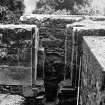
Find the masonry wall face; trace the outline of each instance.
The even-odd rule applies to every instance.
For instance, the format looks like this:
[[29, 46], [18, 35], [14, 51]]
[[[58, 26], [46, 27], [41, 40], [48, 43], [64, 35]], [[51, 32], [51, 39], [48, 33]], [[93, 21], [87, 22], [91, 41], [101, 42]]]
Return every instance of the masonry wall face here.
[[[39, 33], [40, 39], [42, 45], [45, 49], [46, 57], [45, 68], [46, 76], [48, 76], [53, 77], [51, 76], [50, 75], [54, 74], [52, 73], [51, 73], [53, 68], [55, 69], [56, 73], [55, 77], [58, 77], [56, 78], [61, 80], [63, 79], [64, 71], [70, 72], [71, 60], [71, 56], [72, 48], [71, 46], [72, 42], [71, 37], [72, 37], [71, 33], [66, 34], [66, 27], [67, 23], [70, 24], [76, 21], [75, 19], [49, 19], [49, 18], [44, 21], [43, 20], [43, 25], [42, 23], [39, 29]], [[70, 75], [68, 75], [67, 78], [70, 78]], [[62, 76], [59, 79], [59, 77], [61, 74]], [[48, 72], [50, 72], [50, 74], [49, 76], [48, 74]], [[70, 74], [69, 72], [68, 74]], [[49, 67], [49, 70], [48, 69]]]
[[[105, 26], [103, 25], [100, 24], [102, 23], [96, 23], [100, 25], [96, 27], [95, 28], [95, 24], [89, 24], [89, 21], [87, 25], [86, 22], [82, 27], [81, 23], [82, 24], [81, 20], [80, 22], [74, 23], [76, 22], [72, 23], [76, 25], [69, 25], [71, 24], [67, 25], [66, 31], [67, 29], [66, 33], [68, 37], [69, 35], [69, 42], [71, 42], [68, 47], [69, 53], [69, 57], [68, 55], [70, 66], [71, 64], [70, 68], [71, 66], [73, 84], [77, 85], [78, 84], [78, 73], [79, 67], [78, 69], [80, 62], [80, 56], [82, 55], [83, 51], [82, 46], [83, 36], [105, 36]], [[74, 75], [76, 75], [77, 73], [77, 76]]]
[[[93, 52], [91, 50], [90, 46], [88, 46], [88, 44], [85, 39], [85, 38], [84, 36], [83, 45], [82, 43], [83, 47], [82, 63], [81, 83], [81, 90], [80, 94], [81, 98], [82, 105], [101, 105], [105, 104], [104, 102], [105, 100], [105, 90], [104, 85], [105, 77], [105, 73], [104, 69], [99, 62], [100, 59], [97, 59]], [[102, 53], [104, 53], [103, 51]], [[91, 41], [91, 38], [90, 39]]]
[[32, 68], [32, 55], [33, 39], [33, 35], [38, 33], [36, 27], [29, 25], [31, 26], [25, 25], [26, 26], [16, 25], [1, 25], [0, 28], [0, 84], [3, 85], [17, 85], [32, 86], [33, 77], [32, 76], [33, 71]]

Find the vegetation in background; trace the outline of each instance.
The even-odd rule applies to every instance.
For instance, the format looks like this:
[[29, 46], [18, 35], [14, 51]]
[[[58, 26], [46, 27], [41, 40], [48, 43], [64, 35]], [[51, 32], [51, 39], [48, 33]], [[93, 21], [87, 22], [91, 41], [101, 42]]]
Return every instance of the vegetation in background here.
[[[65, 8], [63, 4], [66, 4], [64, 2], [60, 3], [60, 0], [39, 0], [39, 2], [37, 4], [37, 8], [34, 12], [34, 13], [45, 14], [50, 14], [63, 15], [70, 15], [71, 14], [71, 10], [70, 9], [66, 9], [66, 5]], [[68, 0], [63, 0], [66, 1]], [[58, 3], [58, 1], [59, 1], [59, 2]]]
[[19, 19], [20, 17], [23, 13], [24, 6], [23, 5], [21, 0], [20, 1], [18, 0], [19, 1], [15, 0], [0, 0], [0, 23], [8, 24], [11, 23], [19, 23]]
[[[47, 14], [64, 15], [90, 15], [99, 14], [103, 14], [104, 6], [103, 7], [99, 6], [97, 8], [96, 2], [94, 2], [98, 0], [38, 0], [36, 7], [36, 10], [33, 11], [34, 15], [35, 13], [38, 14]], [[25, 6], [24, 5], [24, 0], [0, 0], [0, 23], [20, 23], [19, 20], [20, 16], [23, 15]], [[104, 0], [100, 0], [100, 4], [101, 2], [102, 1]]]
[[89, 2], [90, 4], [89, 0], [39, 0], [39, 2], [37, 4], [37, 8], [34, 12], [34, 13], [45, 14], [49, 14], [64, 15], [79, 15], [83, 14], [87, 15], [87, 14], [91, 15], [89, 14], [94, 14], [94, 13], [93, 9], [88, 5], [90, 5]]

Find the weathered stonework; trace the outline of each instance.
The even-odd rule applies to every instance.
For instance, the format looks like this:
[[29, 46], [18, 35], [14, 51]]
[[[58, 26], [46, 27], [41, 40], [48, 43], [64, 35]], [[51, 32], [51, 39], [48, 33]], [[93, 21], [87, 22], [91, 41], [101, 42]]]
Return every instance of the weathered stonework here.
[[[67, 24], [71, 24], [75, 22], [77, 22], [83, 19], [83, 17], [81, 16], [69, 16], [65, 15], [61, 16], [55, 15], [38, 15], [34, 14], [36, 15], [23, 16], [20, 18], [23, 23], [27, 21], [28, 22], [31, 24], [33, 23], [29, 22], [33, 20], [35, 21], [35, 19], [41, 22], [39, 29], [39, 34], [41, 41], [42, 45], [46, 50], [46, 63], [47, 67], [48, 65], [50, 66], [46, 69], [48, 70], [49, 67], [52, 72], [52, 68], [57, 65], [60, 64], [60, 65], [64, 65], [66, 64], [65, 68], [63, 67], [65, 66], [63, 66], [60, 68], [59, 65], [56, 69], [58, 73], [59, 67], [61, 71], [61, 72], [64, 72], [64, 69], [68, 71], [68, 69], [70, 73], [70, 65], [71, 57], [70, 59], [71, 55], [70, 54], [71, 54], [72, 49], [71, 46], [71, 35], [67, 35], [66, 32], [66, 26]], [[67, 76], [67, 77], [71, 78], [68, 76]], [[37, 24], [36, 22], [35, 24]], [[70, 55], [70, 57], [68, 56]], [[45, 71], [47, 72], [49, 71]], [[49, 73], [51, 74], [53, 73]], [[61, 73], [63, 74], [65, 73]]]
[[[101, 60], [97, 60], [95, 57], [98, 55], [93, 55], [95, 54], [91, 51], [89, 50], [92, 49], [88, 46], [87, 45], [83, 39], [83, 36], [104, 36], [105, 34], [105, 17], [92, 17], [86, 16], [88, 17], [82, 16], [82, 19], [84, 18], [84, 20], [76, 20], [72, 18], [73, 19], [69, 20], [70, 18], [66, 20], [67, 19], [59, 19], [59, 17], [52, 17], [50, 16], [40, 17], [39, 15], [38, 19], [42, 21], [42, 23], [40, 26], [39, 32], [42, 45], [46, 50], [46, 61], [47, 65], [46, 72], [48, 73], [47, 75], [51, 77], [55, 76], [52, 72], [55, 72], [54, 69], [58, 70], [57, 72], [61, 73], [62, 69], [64, 69], [64, 66], [60, 68], [60, 67], [62, 64], [66, 64], [66, 69], [64, 70], [69, 70], [70, 74], [71, 74], [71, 78], [74, 86], [77, 86], [78, 84], [78, 75], [79, 71], [80, 57], [83, 56], [84, 58], [84, 52], [86, 49], [86, 54], [87, 54], [83, 60], [83, 64], [87, 64], [88, 62], [88, 66], [84, 65], [83, 68], [84, 71], [82, 73], [82, 80], [81, 93], [80, 91], [82, 101], [82, 105], [101, 105], [104, 101], [104, 88], [105, 88], [103, 84], [104, 80], [104, 74], [103, 69], [100, 63], [98, 62]], [[30, 19], [31, 15], [27, 18]], [[56, 72], [56, 78], [57, 76], [58, 78], [57, 74]], [[56, 64], [58, 65], [56, 68]], [[57, 64], [61, 64], [60, 66]], [[84, 45], [82, 43], [83, 41]], [[69, 24], [71, 25], [66, 25]], [[88, 70], [86, 69], [89, 68]]]
[[[41, 39], [42, 45], [46, 50], [46, 56], [47, 66], [50, 65], [50, 69], [51, 71], [54, 64], [55, 66], [56, 62], [58, 62], [62, 64], [66, 64], [66, 69], [68, 73], [66, 74], [70, 74], [71, 72], [71, 76], [66, 76], [73, 80], [73, 84], [76, 85], [77, 85], [78, 79], [78, 69], [80, 61], [80, 56], [82, 53], [82, 48], [81, 44], [82, 40], [82, 36], [93, 36], [95, 35], [100, 36], [98, 35], [104, 36], [105, 30], [104, 31], [105, 21], [104, 22], [105, 18], [104, 16], [69, 16], [65, 15], [61, 16], [51, 15], [38, 15], [34, 14], [36, 15], [23, 16], [21, 17], [21, 21], [23, 21], [23, 23], [27, 21], [34, 20], [35, 22], [35, 19], [41, 22], [39, 30], [39, 34]], [[64, 68], [65, 67], [61, 68], [63, 70]], [[69, 24], [71, 25], [66, 25]], [[50, 59], [53, 58], [55, 59]], [[30, 24], [32, 24], [31, 22]], [[98, 27], [97, 25], [98, 23]]]
[[[0, 84], [3, 85], [19, 85], [28, 86], [32, 86], [32, 82], [35, 81], [33, 76], [32, 75], [34, 72], [31, 66], [32, 66], [32, 55], [33, 41], [33, 37], [38, 34], [38, 30], [36, 26], [34, 25], [15, 25], [9, 24], [11, 25], [0, 25]], [[34, 75], [35, 77], [35, 74]]]
[[20, 17], [20, 20], [23, 21], [29, 21], [31, 19], [37, 19], [42, 21], [46, 19], [53, 19], [58, 20], [56, 19], [67, 21], [79, 21], [83, 19], [84, 17], [85, 16], [81, 16], [77, 15], [78, 16], [74, 15], [55, 15], [51, 14], [53, 15], [45, 14], [32, 14], [28, 15], [24, 15]]
[[[85, 20], [87, 19], [84, 20], [79, 22], [76, 22], [72, 24], [67, 25], [66, 34], [70, 37], [71, 35], [71, 46], [68, 47], [73, 49], [71, 49], [71, 51], [73, 53], [69, 53], [69, 58], [71, 59], [70, 62], [71, 66], [71, 70], [72, 74], [71, 75], [73, 82], [73, 84], [77, 85], [78, 84], [78, 71], [79, 67], [78, 69], [80, 62], [80, 56], [81, 56], [83, 51], [82, 50], [82, 44], [83, 36], [105, 36], [105, 21], [94, 21], [89, 19]], [[93, 17], [88, 17], [91, 18]], [[76, 75], [77, 73], [77, 76], [74, 75]]]
[[90, 36], [87, 36], [83, 37], [83, 44], [82, 42], [83, 48], [83, 52], [82, 67], [81, 82], [82, 80], [81, 87], [81, 93], [82, 105], [104, 105], [105, 99], [105, 86], [104, 88], [105, 76], [104, 78], [105, 74], [105, 57], [104, 59], [105, 53], [105, 37]]

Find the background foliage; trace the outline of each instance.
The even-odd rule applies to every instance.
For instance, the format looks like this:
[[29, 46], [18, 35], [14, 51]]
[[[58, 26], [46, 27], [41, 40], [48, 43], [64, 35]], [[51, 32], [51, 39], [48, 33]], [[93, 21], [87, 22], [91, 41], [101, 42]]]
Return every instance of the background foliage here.
[[24, 6], [21, 0], [0, 0], [0, 23], [8, 24], [9, 23], [18, 23], [19, 21], [19, 19], [23, 12], [24, 8]]
[[[39, 2], [37, 2], [37, 9], [32, 13], [43, 14], [56, 14], [65, 15], [69, 15], [73, 14], [73, 15], [77, 14], [81, 13], [80, 14], [84, 13], [84, 11], [82, 7], [82, 6], [86, 4], [87, 1], [85, 0], [39, 0]], [[24, 8], [24, 5], [23, 0], [0, 0], [0, 18], [1, 16], [0, 21], [2, 23], [19, 23], [19, 17], [23, 14], [25, 6]], [[78, 8], [81, 7], [80, 9], [82, 9], [78, 11]], [[85, 14], [87, 12], [86, 10]], [[62, 1], [64, 2], [61, 2]]]

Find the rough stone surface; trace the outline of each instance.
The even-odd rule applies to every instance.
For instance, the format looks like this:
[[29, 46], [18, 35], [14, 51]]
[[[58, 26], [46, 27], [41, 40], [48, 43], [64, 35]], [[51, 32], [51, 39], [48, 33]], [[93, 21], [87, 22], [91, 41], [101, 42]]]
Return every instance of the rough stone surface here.
[[17, 95], [4, 94], [0, 94], [0, 105], [23, 105], [25, 100], [26, 99], [21, 96]]
[[[80, 57], [82, 54], [82, 40], [83, 36], [105, 36], [105, 21], [95, 21], [88, 19], [87, 20], [79, 21], [81, 22], [76, 22], [72, 24], [67, 25], [67, 29], [66, 33], [69, 35], [71, 35], [71, 42], [72, 42], [70, 47], [72, 48], [71, 58], [70, 63], [71, 61], [71, 68], [72, 70], [70, 71], [74, 72], [72, 74], [73, 76], [72, 77], [75, 85], [76, 83], [77, 85], [78, 79], [77, 79], [78, 77], [77, 75], [77, 78], [75, 78], [75, 74], [78, 74], [78, 68], [79, 70], [78, 66], [80, 62]], [[91, 18], [93, 17], [88, 17]]]
[[83, 19], [83, 16], [76, 15], [78, 16], [74, 15], [53, 15], [43, 14], [45, 15], [41, 14], [33, 14], [29, 15], [24, 15], [20, 17], [21, 22], [22, 21], [26, 21], [30, 19], [35, 19], [42, 20], [42, 21], [49, 18], [50, 19], [57, 19], [55, 20], [59, 19], [67, 21], [73, 21], [71, 20], [76, 21], [78, 21]]
[[[81, 17], [77, 17], [55, 16], [50, 16], [52, 17], [41, 15], [37, 15], [40, 17], [33, 17], [29, 16], [27, 20], [27, 17], [25, 21], [26, 22], [29, 24], [33, 24], [29, 21], [36, 20], [32, 23], [34, 24], [34, 23], [38, 25], [39, 27], [39, 33], [40, 41], [40, 45], [45, 48], [45, 81], [45, 86], [46, 98], [50, 100], [54, 100], [57, 95], [58, 83], [59, 82], [64, 79], [64, 75], [65, 75], [64, 71], [67, 71], [67, 74], [70, 74], [70, 69], [71, 51], [71, 35], [67, 35], [65, 34], [66, 30], [66, 25], [81, 20]], [[70, 75], [66, 75], [67, 78], [70, 78]], [[41, 17], [42, 19], [39, 18]], [[39, 22], [38, 24], [36, 23]], [[38, 19], [40, 20], [37, 20]], [[27, 21], [28, 19], [28, 22]], [[24, 24], [24, 21], [23, 22]], [[49, 98], [50, 97], [52, 98]]]
[[[53, 67], [54, 67], [55, 71], [60, 73], [59, 70], [60, 70], [63, 75], [65, 70], [69, 73], [66, 74], [70, 74], [70, 65], [72, 48], [71, 46], [72, 44], [72, 32], [71, 34], [72, 28], [70, 32], [71, 33], [66, 34], [66, 26], [68, 22], [70, 24], [77, 20], [74, 19], [72, 22], [73, 17], [71, 20], [61, 19], [46, 19], [43, 23], [39, 29], [39, 34], [41, 39], [42, 45], [46, 50], [46, 63], [47, 67], [49, 66], [51, 72]], [[59, 63], [60, 65], [64, 65], [66, 66], [62, 66], [62, 68], [58, 66], [59, 67], [55, 68], [55, 65], [59, 65], [56, 63]], [[69, 77], [70, 79], [70, 75], [67, 75], [67, 79]], [[49, 69], [44, 69], [47, 70]]]
[[82, 105], [104, 105], [105, 99], [105, 93], [104, 95], [105, 91], [104, 82], [105, 76], [104, 78], [105, 74], [105, 65], [102, 64], [105, 63], [104, 59], [105, 53], [105, 46], [104, 48], [105, 42], [105, 37], [99, 37], [93, 36], [95, 37], [90, 36], [86, 37], [86, 35], [83, 39], [83, 54], [82, 65], [83, 63], [82, 68], [83, 66], [82, 71], [82, 72], [81, 76], [82, 74], [81, 93], [82, 101]]
[[[83, 36], [104, 36], [105, 34], [105, 17], [88, 17], [83, 16], [85, 20], [79, 21], [81, 22], [75, 22], [78, 20], [72, 19], [71, 18], [71, 22], [69, 19], [57, 19], [60, 17], [54, 18], [54, 16], [51, 20], [51, 16], [42, 16], [41, 18], [36, 16], [38, 18], [37, 19], [41, 20], [42, 22], [40, 25], [39, 31], [40, 35], [41, 42], [40, 42], [43, 47], [45, 47], [46, 55], [46, 60], [45, 65], [46, 75], [50, 77], [56, 77], [56, 78], [52, 78], [49, 80], [56, 80], [58, 76], [59, 74], [60, 73], [65, 74], [61, 71], [64, 70], [64, 65], [66, 62], [66, 70], [69, 70], [71, 74], [71, 78], [73, 82], [73, 84], [77, 86], [78, 80], [78, 74], [79, 70], [80, 58], [85, 50], [88, 51], [85, 53], [89, 53], [88, 57], [86, 54], [86, 57], [84, 61], [83, 60], [84, 64], [88, 61], [85, 61], [87, 58], [88, 60], [89, 65], [83, 68], [89, 68], [89, 70], [84, 71], [82, 77], [82, 88], [81, 95], [83, 100], [82, 102], [83, 104], [81, 105], [102, 105], [100, 104], [104, 103], [104, 84], [103, 86], [104, 79], [104, 75], [103, 70], [101, 73], [102, 68], [100, 67], [102, 67], [99, 62], [95, 57], [98, 54], [94, 55], [90, 50], [90, 48], [87, 48], [88, 46], [85, 45], [85, 43], [84, 41], [84, 45], [88, 50], [84, 49], [86, 50], [82, 49], [85, 48], [82, 46]], [[32, 17], [30, 16], [27, 18], [29, 19]], [[33, 19], [35, 16], [32, 16]], [[48, 77], [46, 81], [49, 79]], [[52, 81], [49, 82], [52, 83]], [[69, 24], [71, 25], [66, 25]], [[87, 17], [87, 21], [86, 19]], [[95, 70], [96, 68], [96, 72]], [[86, 81], [85, 79], [86, 77]]]
[[[47, 67], [48, 65], [50, 66], [46, 69], [50, 68], [50, 72], [51, 71], [54, 64], [56, 64], [56, 62], [62, 63], [66, 63], [66, 70], [72, 73], [73, 71], [76, 78], [77, 77], [78, 79], [78, 66], [75, 65], [79, 65], [79, 61], [80, 56], [82, 53], [81, 47], [82, 37], [80, 37], [85, 35], [87, 36], [91, 36], [97, 35], [97, 36], [101, 35], [104, 36], [105, 30], [104, 31], [105, 25], [105, 17], [103, 16], [69, 16], [65, 15], [61, 16], [51, 15], [38, 15], [34, 14], [36, 15], [23, 16], [20, 18], [23, 23], [27, 21], [38, 21], [40, 24], [39, 32], [42, 45], [46, 50], [46, 57]], [[75, 77], [71, 75], [71, 79], [73, 79], [74, 81], [74, 84], [77, 84], [77, 79], [72, 78]], [[33, 25], [34, 24], [38, 24], [34, 22]], [[29, 24], [32, 24], [32, 23], [29, 22]], [[70, 76], [70, 75], [68, 76], [69, 78]], [[66, 62], [63, 61], [65, 60]], [[69, 74], [71, 73], [66, 73]], [[66, 45], [66, 49], [65, 47]], [[55, 59], [52, 59], [53, 58]]]
[[32, 85], [32, 71], [31, 66], [32, 62], [31, 59], [32, 53], [31, 55], [32, 49], [32, 35], [37, 33], [37, 27], [34, 25], [14, 25], [10, 24], [12, 25], [0, 25], [0, 84], [5, 85]]

